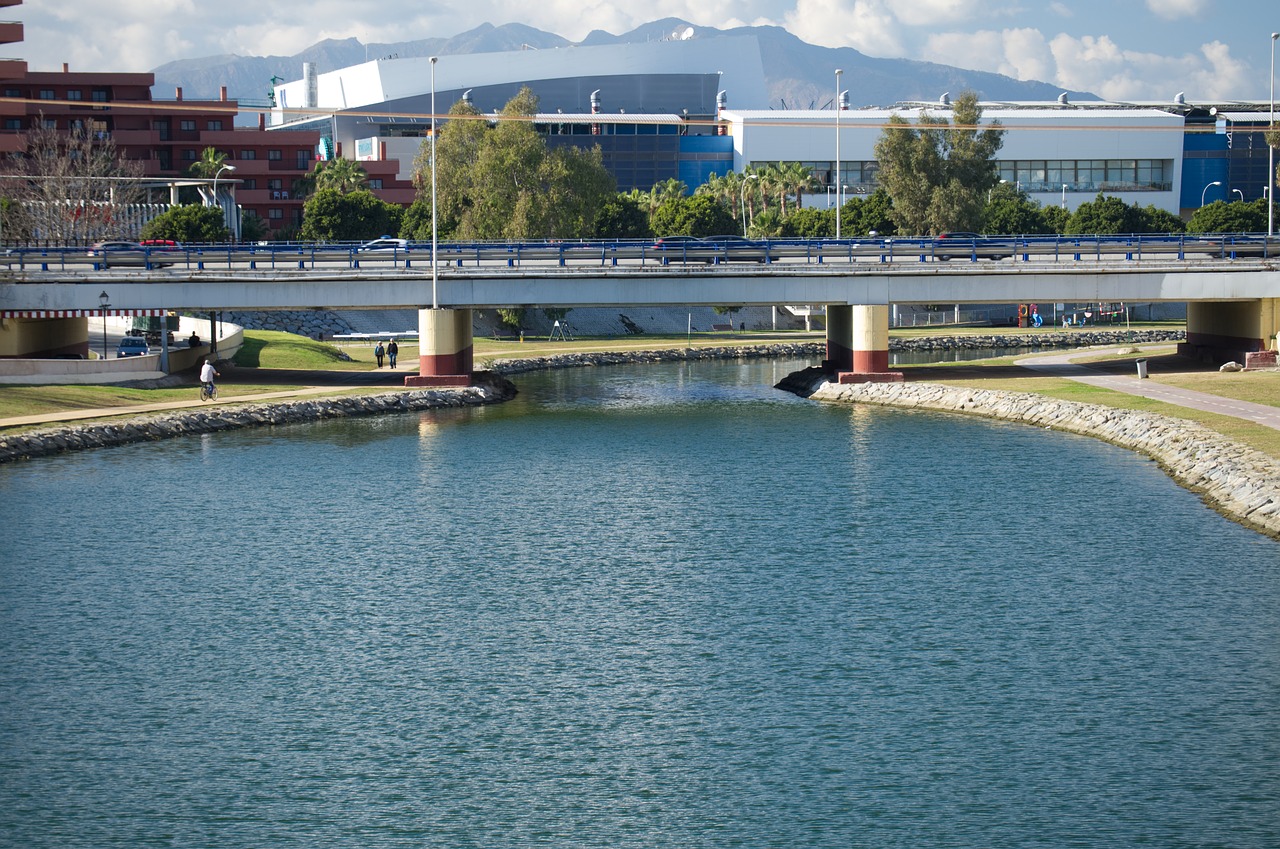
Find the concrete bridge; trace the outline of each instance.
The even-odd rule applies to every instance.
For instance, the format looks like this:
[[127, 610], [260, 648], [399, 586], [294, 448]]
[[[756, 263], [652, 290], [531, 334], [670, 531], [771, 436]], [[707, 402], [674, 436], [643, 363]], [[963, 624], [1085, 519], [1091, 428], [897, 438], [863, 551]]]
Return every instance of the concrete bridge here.
[[1280, 260], [1270, 257], [1201, 256], [1153, 251], [1136, 259], [1132, 251], [1067, 253], [1059, 250], [1051, 256], [1030, 251], [999, 262], [975, 254], [967, 260], [944, 262], [916, 251], [894, 257], [850, 251], [842, 260], [784, 257], [762, 261], [651, 262], [597, 258], [578, 264], [547, 258], [513, 262], [509, 251], [487, 259], [436, 265], [403, 255], [377, 258], [263, 262], [260, 258], [129, 268], [27, 262], [0, 272], [0, 356], [38, 356], [65, 346], [78, 330], [85, 340], [84, 318], [99, 315], [100, 294], [108, 292], [113, 311], [182, 310], [419, 309], [421, 354], [419, 375], [406, 379], [411, 386], [467, 383], [472, 370], [471, 309], [503, 307], [767, 306], [782, 304], [819, 304], [827, 306], [827, 366], [847, 381], [896, 379], [888, 370], [889, 307], [895, 303], [1024, 303], [1185, 302], [1188, 306], [1188, 350], [1239, 360], [1246, 353], [1274, 348], [1280, 327]]

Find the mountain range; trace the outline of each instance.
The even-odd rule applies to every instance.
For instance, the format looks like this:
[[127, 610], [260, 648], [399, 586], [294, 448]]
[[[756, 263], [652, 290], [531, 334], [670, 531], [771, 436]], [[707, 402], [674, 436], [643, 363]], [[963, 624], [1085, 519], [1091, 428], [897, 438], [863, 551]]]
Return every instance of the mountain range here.
[[[829, 108], [834, 97], [834, 69], [842, 68], [851, 106], [890, 106], [901, 101], [935, 101], [946, 91], [954, 95], [971, 88], [983, 99], [995, 101], [1055, 100], [1064, 90], [1049, 83], [1017, 80], [1003, 75], [917, 60], [872, 58], [852, 48], [829, 48], [808, 44], [778, 26], [755, 26], [724, 29], [696, 27], [674, 17], [648, 23], [619, 36], [595, 29], [579, 43], [522, 24], [483, 25], [449, 38], [432, 38], [394, 43], [362, 43], [355, 38], [323, 40], [292, 56], [253, 57], [224, 55], [174, 61], [154, 69], [157, 97], [166, 98], [179, 86], [189, 99], [215, 99], [224, 84], [229, 96], [248, 108], [266, 105], [273, 81], [301, 80], [303, 62], [313, 62], [321, 74], [374, 59], [423, 57], [563, 47], [639, 43], [676, 38], [711, 38], [719, 36], [755, 36], [761, 51], [769, 102], [734, 104], [739, 109], [792, 109]], [[1071, 99], [1097, 99], [1091, 93], [1070, 91]]]

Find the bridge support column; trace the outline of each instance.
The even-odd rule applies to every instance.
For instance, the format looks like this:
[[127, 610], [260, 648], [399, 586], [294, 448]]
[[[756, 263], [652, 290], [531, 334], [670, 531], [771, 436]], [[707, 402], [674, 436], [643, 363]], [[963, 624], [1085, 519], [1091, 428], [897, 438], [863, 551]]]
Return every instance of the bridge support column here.
[[1234, 361], [1244, 363], [1246, 354], [1275, 348], [1277, 334], [1280, 330], [1280, 298], [1268, 298], [1259, 300], [1236, 302], [1187, 302], [1187, 341], [1177, 346], [1180, 354], [1212, 362]]
[[827, 305], [826, 310], [826, 357], [822, 365], [824, 371], [830, 374], [853, 371], [853, 307], [846, 305]]
[[852, 315], [852, 370], [838, 372], [837, 383], [892, 382], [901, 382], [904, 378], [903, 372], [889, 371], [889, 305], [856, 305], [850, 308]]
[[447, 386], [467, 386], [472, 382], [473, 360], [472, 309], [424, 309], [419, 311], [419, 375], [405, 377], [405, 387]]

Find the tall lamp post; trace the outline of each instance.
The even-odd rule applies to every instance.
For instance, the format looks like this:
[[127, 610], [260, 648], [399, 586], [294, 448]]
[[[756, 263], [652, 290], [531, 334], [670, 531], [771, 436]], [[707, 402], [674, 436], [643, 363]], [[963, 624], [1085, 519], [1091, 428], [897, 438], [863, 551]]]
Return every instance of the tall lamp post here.
[[840, 85], [843, 69], [835, 69], [836, 82], [835, 117], [835, 155], [834, 178], [837, 189], [836, 194], [837, 210], [836, 208], [835, 236], [838, 241], [841, 237], [841, 187], [842, 183], [841, 174], [840, 149], [840, 114], [841, 110], [840, 97]]
[[743, 232], [744, 238], [747, 234], [747, 228], [745, 210], [745, 191], [749, 180], [758, 180], [758, 175], [754, 174], [746, 174], [743, 178], [740, 193], [740, 204]]
[[1242, 190], [1233, 188], [1231, 192], [1240, 196], [1240, 202], [1244, 203], [1244, 195]]
[[[1271, 43], [1269, 124], [1268, 131], [1275, 133], [1275, 45], [1280, 33], [1273, 32], [1270, 37]], [[1274, 146], [1268, 143], [1268, 162], [1267, 185], [1269, 189], [1275, 185], [1276, 181], [1275, 174]], [[1273, 194], [1270, 189], [1267, 193], [1268, 199], [1268, 238], [1274, 234], [1274, 201]]]
[[431, 161], [431, 207], [432, 229], [432, 254], [431, 258], [432, 276], [432, 309], [438, 309], [437, 285], [438, 281], [437, 260], [437, 243], [438, 239], [437, 222], [436, 146], [435, 69], [438, 57], [430, 56], [431, 74], [431, 145], [430, 149]]
[[103, 356], [103, 360], [107, 360], [107, 310], [110, 306], [108, 294], [103, 290], [99, 296], [100, 306], [102, 314], [103, 324], [103, 335], [102, 340]]
[[1202, 197], [1201, 206], [1203, 207], [1205, 204], [1205, 199], [1208, 188], [1222, 185], [1222, 181], [1214, 181], [1207, 184], [1202, 191]]

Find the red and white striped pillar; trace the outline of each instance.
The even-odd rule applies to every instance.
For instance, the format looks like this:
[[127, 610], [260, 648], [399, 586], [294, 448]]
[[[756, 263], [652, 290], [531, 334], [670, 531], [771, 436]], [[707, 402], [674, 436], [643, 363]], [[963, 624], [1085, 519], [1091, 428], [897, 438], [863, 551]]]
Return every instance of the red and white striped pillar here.
[[406, 387], [445, 386], [467, 386], [472, 382], [473, 359], [472, 309], [424, 309], [419, 311], [419, 375], [405, 377]]
[[904, 379], [903, 372], [889, 371], [889, 305], [855, 305], [849, 308], [851, 312], [851, 370], [839, 372], [837, 383], [900, 382]]

